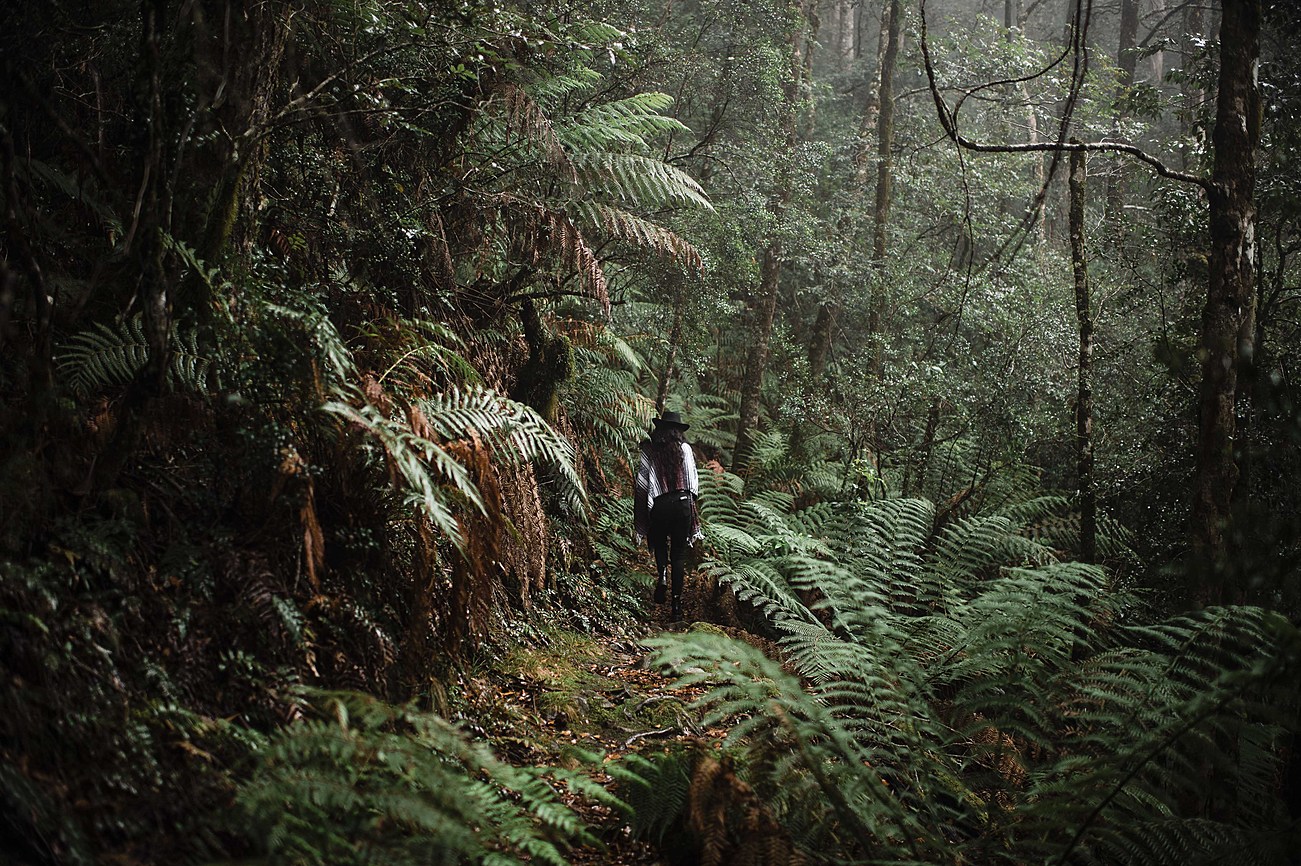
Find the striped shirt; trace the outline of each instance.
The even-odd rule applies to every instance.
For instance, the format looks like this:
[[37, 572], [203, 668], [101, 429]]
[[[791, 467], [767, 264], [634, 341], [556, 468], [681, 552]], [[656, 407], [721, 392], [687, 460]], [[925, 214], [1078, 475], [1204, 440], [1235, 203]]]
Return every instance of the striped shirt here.
[[646, 491], [648, 502], [652, 504], [661, 494], [678, 490], [688, 490], [697, 496], [699, 492], [699, 484], [697, 471], [692, 450], [689, 444], [681, 443], [683, 453], [681, 477], [673, 479], [661, 479], [655, 470], [649, 453], [644, 447], [641, 451], [637, 479], [638, 486]]

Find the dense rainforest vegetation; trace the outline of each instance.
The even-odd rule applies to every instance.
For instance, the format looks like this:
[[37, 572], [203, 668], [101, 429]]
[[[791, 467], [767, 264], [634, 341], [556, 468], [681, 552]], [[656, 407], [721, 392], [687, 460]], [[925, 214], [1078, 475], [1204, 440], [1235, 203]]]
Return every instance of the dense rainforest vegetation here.
[[[673, 863], [1296, 864], [1301, 815], [1301, 426], [1293, 352], [1301, 350], [1301, 10], [1286, 0], [519, 0], [15, 0], [0, 10], [0, 695], [0, 852], [23, 864]], [[632, 461], [654, 415], [682, 412], [701, 468], [702, 528], [682, 623], [650, 603], [649, 557], [632, 543]]]

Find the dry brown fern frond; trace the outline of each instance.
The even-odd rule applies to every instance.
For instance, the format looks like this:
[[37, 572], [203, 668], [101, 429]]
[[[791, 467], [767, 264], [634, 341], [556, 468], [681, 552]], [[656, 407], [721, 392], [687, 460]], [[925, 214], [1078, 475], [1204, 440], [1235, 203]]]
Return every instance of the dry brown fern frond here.
[[689, 787], [686, 813], [687, 825], [697, 839], [701, 866], [722, 866], [726, 864], [747, 864], [751, 866], [798, 866], [806, 862], [805, 855], [796, 848], [788, 835], [753, 788], [736, 774], [732, 759], [726, 755], [716, 758], [710, 753], [701, 753], [697, 758]]
[[447, 452], [466, 468], [481, 497], [483, 513], [467, 510], [459, 518], [464, 544], [460, 555], [450, 562], [451, 585], [442, 613], [444, 643], [449, 649], [476, 648], [479, 638], [486, 630], [499, 574], [500, 552], [506, 528], [503, 499], [496, 466], [489, 448], [475, 436], [444, 445]]
[[502, 82], [499, 88], [504, 102], [508, 137], [513, 133], [519, 133], [525, 141], [538, 147], [549, 164], [562, 172], [565, 177], [572, 182], [577, 182], [577, 172], [552, 123], [540, 106], [520, 87], [510, 82]]
[[586, 295], [598, 301], [607, 317], [610, 312], [607, 279], [599, 259], [582, 232], [568, 216], [536, 204], [521, 202], [509, 197], [501, 197], [500, 202], [500, 213], [508, 231], [513, 253], [533, 266], [539, 265], [546, 259], [551, 259], [568, 272], [576, 276]]

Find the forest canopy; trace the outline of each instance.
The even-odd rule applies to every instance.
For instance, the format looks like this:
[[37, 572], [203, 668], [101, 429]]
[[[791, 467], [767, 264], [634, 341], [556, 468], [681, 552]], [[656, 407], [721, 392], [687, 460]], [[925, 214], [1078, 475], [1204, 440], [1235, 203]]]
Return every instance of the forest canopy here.
[[[148, 863], [1293, 863], [1300, 847], [1301, 423], [1292, 359], [1301, 348], [1301, 10], [1286, 0], [591, 0], [520, 2], [394, 0], [15, 0], [0, 12], [0, 813], [0, 845], [17, 864]], [[701, 479], [685, 621], [671, 622], [651, 600], [650, 556], [632, 540], [637, 449], [658, 416], [683, 416]]]

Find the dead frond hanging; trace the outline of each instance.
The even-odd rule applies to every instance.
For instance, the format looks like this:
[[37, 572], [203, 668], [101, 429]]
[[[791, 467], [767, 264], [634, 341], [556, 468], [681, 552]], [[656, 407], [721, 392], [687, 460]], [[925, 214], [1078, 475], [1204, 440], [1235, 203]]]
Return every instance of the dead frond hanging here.
[[504, 82], [499, 86], [504, 104], [507, 125], [506, 132], [508, 137], [513, 133], [518, 133], [525, 141], [539, 150], [549, 165], [557, 169], [571, 182], [577, 181], [577, 173], [552, 122], [534, 99], [522, 88], [512, 82]]

